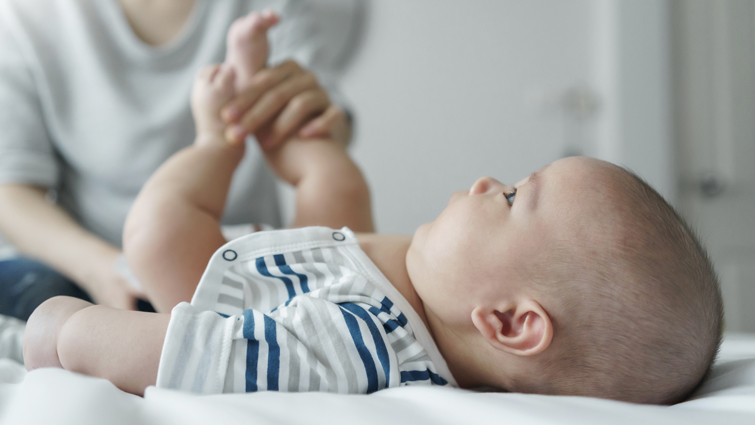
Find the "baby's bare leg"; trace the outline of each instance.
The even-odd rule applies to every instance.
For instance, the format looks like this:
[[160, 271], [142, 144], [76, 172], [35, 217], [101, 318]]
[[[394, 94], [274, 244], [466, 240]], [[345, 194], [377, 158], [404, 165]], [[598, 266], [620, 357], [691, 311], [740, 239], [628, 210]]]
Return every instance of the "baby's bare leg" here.
[[27, 370], [48, 367], [55, 367], [62, 368], [57, 351], [58, 336], [63, 324], [75, 313], [94, 304], [77, 298], [60, 296], [49, 299], [36, 308], [28, 320], [24, 331], [23, 350], [24, 362]]
[[244, 144], [228, 144], [222, 135], [224, 126], [220, 121], [219, 110], [233, 95], [233, 71], [225, 65], [205, 68], [196, 79], [192, 99], [192, 108], [197, 127], [197, 138], [194, 145], [175, 154], [159, 168], [142, 189], [127, 219], [124, 234], [124, 252], [129, 264], [157, 311], [167, 313], [178, 303], [190, 300], [212, 254], [226, 242], [221, 233], [219, 223], [222, 217], [228, 190], [235, 170], [244, 155]]
[[61, 367], [67, 370], [107, 379], [123, 390], [135, 394], [142, 395], [146, 387], [155, 384], [161, 351], [170, 318], [169, 314], [157, 314], [122, 310], [96, 305], [71, 297], [54, 297], [37, 308], [28, 321], [24, 339], [24, 357], [27, 368], [31, 370], [44, 367]]
[[147, 386], [155, 385], [160, 357], [169, 321], [170, 315], [121, 310], [99, 305], [94, 305], [75, 312], [64, 324], [58, 337], [57, 350], [61, 365], [67, 370], [101, 378], [107, 379], [124, 391], [142, 396]]

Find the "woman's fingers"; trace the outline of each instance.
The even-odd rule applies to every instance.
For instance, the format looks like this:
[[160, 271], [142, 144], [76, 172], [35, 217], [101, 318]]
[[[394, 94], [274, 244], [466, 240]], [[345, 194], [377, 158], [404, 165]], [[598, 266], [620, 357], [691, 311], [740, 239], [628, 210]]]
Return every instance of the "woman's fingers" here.
[[313, 138], [330, 136], [334, 126], [338, 123], [346, 119], [346, 113], [339, 107], [331, 104], [325, 112], [308, 123], [299, 131], [298, 135], [303, 138]]
[[328, 109], [331, 104], [330, 100], [326, 92], [318, 87], [318, 88], [301, 93], [292, 99], [274, 121], [271, 132], [260, 142], [263, 148], [272, 148], [305, 124], [314, 117], [320, 116]]
[[274, 119], [292, 104], [297, 105], [302, 104], [301, 108], [306, 107], [312, 102], [310, 93], [320, 91], [326, 98], [327, 96], [319, 86], [315, 77], [307, 72], [299, 75], [292, 76], [266, 92], [244, 114], [236, 125], [229, 127], [232, 136], [236, 137], [256, 133], [265, 124]]
[[136, 310], [136, 299], [141, 298], [146, 299], [144, 292], [134, 287], [121, 275], [116, 270], [106, 272], [108, 273], [100, 279], [99, 284], [91, 293], [97, 304], [101, 304], [116, 308], [128, 310]]
[[279, 65], [271, 68], [266, 68], [260, 71], [252, 77], [250, 86], [228, 103], [221, 111], [221, 116], [225, 122], [229, 124], [238, 122], [243, 117], [244, 113], [272, 88], [277, 86], [291, 77], [305, 72], [295, 61], [287, 61]]
[[[230, 124], [226, 130], [226, 139], [233, 141], [242, 141], [250, 134], [255, 134], [264, 149], [271, 148], [297, 132], [300, 137], [308, 138], [337, 136], [343, 132], [342, 138], [348, 139], [349, 128], [345, 113], [338, 107], [333, 105], [325, 89], [321, 87], [314, 74], [302, 68], [295, 61], [287, 61], [275, 67], [262, 70], [253, 77], [250, 86], [222, 109], [221, 114], [225, 122]], [[345, 131], [338, 131], [342, 126]]]

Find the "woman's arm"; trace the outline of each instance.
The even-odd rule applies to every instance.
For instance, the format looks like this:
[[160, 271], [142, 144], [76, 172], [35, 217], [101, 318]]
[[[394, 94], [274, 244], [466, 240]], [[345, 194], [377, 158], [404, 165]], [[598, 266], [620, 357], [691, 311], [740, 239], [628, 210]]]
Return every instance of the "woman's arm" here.
[[118, 249], [82, 228], [60, 207], [46, 200], [44, 189], [30, 185], [18, 184], [0, 184], [0, 231], [23, 253], [40, 259], [73, 280], [91, 295], [96, 302], [118, 308], [127, 309], [135, 309], [135, 299], [142, 294], [130, 285], [115, 269], [115, 263], [120, 254]]

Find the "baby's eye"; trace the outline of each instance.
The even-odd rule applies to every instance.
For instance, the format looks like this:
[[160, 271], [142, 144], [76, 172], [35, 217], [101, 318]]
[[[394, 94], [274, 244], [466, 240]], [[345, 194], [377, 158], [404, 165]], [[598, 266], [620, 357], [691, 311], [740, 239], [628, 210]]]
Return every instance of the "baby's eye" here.
[[515, 187], [511, 192], [507, 194], [505, 192], [504, 195], [511, 207], [513, 205], [517, 190]]

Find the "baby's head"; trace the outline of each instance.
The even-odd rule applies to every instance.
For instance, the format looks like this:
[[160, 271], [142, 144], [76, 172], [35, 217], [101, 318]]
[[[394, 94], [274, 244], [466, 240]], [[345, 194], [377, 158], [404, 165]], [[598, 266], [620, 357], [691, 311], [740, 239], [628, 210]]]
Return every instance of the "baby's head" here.
[[469, 191], [454, 193], [447, 207], [435, 221], [418, 228], [407, 256], [407, 271], [424, 306], [433, 335], [461, 386], [492, 386], [512, 391], [590, 396], [645, 403], [670, 404], [692, 393], [710, 367], [720, 344], [723, 316], [721, 296], [713, 266], [695, 236], [663, 198], [639, 178], [615, 165], [589, 158], [567, 158], [552, 163], [512, 187], [489, 178], [478, 179]]

